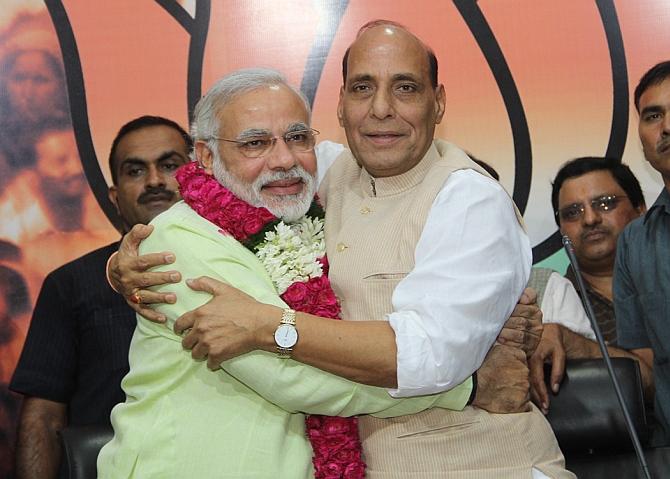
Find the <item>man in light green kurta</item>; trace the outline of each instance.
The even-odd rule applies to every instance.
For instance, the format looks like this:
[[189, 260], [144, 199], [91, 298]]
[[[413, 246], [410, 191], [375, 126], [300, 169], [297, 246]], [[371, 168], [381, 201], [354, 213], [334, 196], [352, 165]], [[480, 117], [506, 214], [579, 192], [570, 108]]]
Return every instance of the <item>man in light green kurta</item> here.
[[[473, 388], [470, 379], [445, 394], [400, 400], [392, 398], [385, 389], [357, 384], [306, 365], [265, 352], [255, 351], [223, 363], [221, 369], [211, 372], [204, 362], [194, 361], [172, 329], [175, 319], [207, 302], [211, 295], [191, 290], [183, 282], [169, 287], [179, 298], [178, 303], [161, 305], [159, 309], [168, 319], [167, 327], [140, 318], [130, 348], [130, 371], [121, 384], [128, 398], [112, 411], [115, 438], [103, 448], [97, 461], [100, 478], [153, 477], [307, 478], [313, 475], [311, 463], [312, 452], [304, 430], [304, 413], [344, 416], [366, 414], [388, 417], [410, 414], [432, 407], [463, 409]], [[256, 169], [253, 161], [241, 162], [234, 176], [252, 179], [283, 161], [294, 161], [312, 176], [315, 169], [314, 151], [296, 155], [281, 136], [295, 125], [310, 125], [307, 103], [275, 72], [256, 70], [234, 73], [220, 80], [201, 101], [195, 112], [210, 111], [213, 138], [238, 138], [246, 132], [266, 131], [275, 137], [272, 147], [276, 155], [268, 155]], [[226, 282], [260, 301], [285, 308], [262, 264], [249, 250], [181, 202], [153, 220], [154, 233], [140, 245], [142, 253], [162, 250], [166, 244], [170, 245], [178, 261], [170, 267], [180, 270], [184, 278], [206, 275]], [[284, 206], [294, 213], [297, 194], [291, 193], [285, 197], [280, 188], [295, 188], [295, 183], [270, 182], [280, 198], [272, 198], [264, 205], [280, 218]], [[218, 148], [215, 143], [201, 156], [198, 150], [195, 154], [208, 172], [212, 172], [222, 184], [241, 196], [234, 186], [221, 181], [226, 173], [217, 174]]]

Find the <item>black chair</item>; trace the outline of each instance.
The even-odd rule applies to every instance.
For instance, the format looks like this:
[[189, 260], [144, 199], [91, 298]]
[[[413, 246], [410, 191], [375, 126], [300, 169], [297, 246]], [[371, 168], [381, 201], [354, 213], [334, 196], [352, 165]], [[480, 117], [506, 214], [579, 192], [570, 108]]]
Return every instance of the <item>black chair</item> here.
[[[633, 450], [622, 413], [603, 359], [577, 359], [567, 361], [565, 375], [558, 394], [550, 398], [551, 403], [547, 417], [563, 451], [579, 452], [625, 450]], [[649, 436], [639, 367], [637, 361], [630, 358], [611, 358], [612, 364], [639, 437], [643, 444]], [[550, 379], [549, 371], [545, 371], [545, 379]]]
[[109, 425], [103, 426], [90, 426], [68, 427], [61, 431], [59, 435], [62, 448], [62, 455], [59, 475], [59, 479], [94, 479], [98, 476], [96, 467], [97, 457], [102, 446], [111, 440], [113, 436], [113, 428]]
[[[550, 411], [547, 417], [565, 456], [567, 468], [581, 478], [595, 479], [628, 478], [643, 478], [612, 384], [602, 359], [567, 360], [565, 377], [558, 394], [551, 397]], [[642, 393], [642, 385], [638, 362], [630, 358], [612, 358], [612, 363], [641, 443], [645, 445], [649, 437], [649, 429]], [[645, 448], [644, 452], [652, 478], [665, 478], [670, 474], [670, 448]], [[549, 371], [545, 371], [545, 378], [549, 379]]]

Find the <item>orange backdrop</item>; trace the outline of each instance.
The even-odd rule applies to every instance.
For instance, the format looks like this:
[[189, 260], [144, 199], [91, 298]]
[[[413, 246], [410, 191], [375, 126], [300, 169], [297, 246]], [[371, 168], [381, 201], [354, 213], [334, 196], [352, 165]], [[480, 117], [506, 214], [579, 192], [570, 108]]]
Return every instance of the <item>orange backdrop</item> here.
[[[110, 179], [107, 161], [111, 141], [121, 124], [144, 113], [166, 116], [188, 127], [189, 111], [202, 92], [223, 74], [240, 67], [267, 66], [282, 70], [313, 102], [313, 124], [327, 140], [346, 141], [335, 116], [343, 53], [363, 23], [380, 17], [404, 23], [434, 49], [440, 61], [440, 79], [447, 91], [447, 114], [437, 133], [495, 167], [524, 213], [537, 260], [561, 270], [566, 264], [559, 251], [550, 203], [550, 182], [561, 163], [578, 156], [612, 154], [622, 157], [639, 177], [648, 202], [653, 201], [662, 187], [659, 175], [644, 162], [636, 130], [637, 116], [629, 98], [641, 74], [670, 53], [670, 0], [605, 1], [469, 0], [440, 1], [428, 0], [190, 0], [180, 1], [120, 0], [8, 0], [0, 15], [0, 104], [10, 93], [1, 90], [11, 72], [1, 70], [7, 58], [23, 48], [52, 52], [61, 64], [66, 80], [59, 88], [72, 120], [81, 172], [87, 180], [82, 196], [97, 221], [83, 222], [77, 231], [59, 231], [57, 224], [46, 237], [37, 225], [0, 228], [0, 266], [18, 274], [26, 286], [1, 299], [29, 307], [15, 308], [12, 318], [3, 310], [0, 319], [16, 331], [11, 340], [0, 344], [0, 391], [3, 397], [24, 337], [30, 310], [44, 275], [52, 268], [117, 238], [115, 214], [105, 195]], [[20, 223], [30, 207], [40, 204], [39, 177], [37, 166], [18, 155], [16, 147], [35, 138], [0, 131], [0, 167], [0, 213], [4, 224]], [[16, 404], [0, 415], [0, 427], [12, 433]], [[11, 451], [10, 439], [0, 446], [0, 465]], [[19, 125], [5, 112], [8, 127]]]

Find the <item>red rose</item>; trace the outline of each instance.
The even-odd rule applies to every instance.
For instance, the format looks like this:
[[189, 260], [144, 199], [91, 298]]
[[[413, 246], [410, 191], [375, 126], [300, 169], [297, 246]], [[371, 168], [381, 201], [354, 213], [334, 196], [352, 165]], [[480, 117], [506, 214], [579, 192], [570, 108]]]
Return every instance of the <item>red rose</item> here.
[[350, 427], [348, 418], [338, 417], [327, 417], [323, 425], [322, 429], [325, 434], [333, 435], [338, 434], [336, 435], [343, 434], [350, 431]]
[[307, 429], [320, 428], [323, 422], [323, 420], [324, 416], [318, 415], [311, 415], [307, 417], [306, 422]]
[[252, 235], [257, 233], [262, 230], [266, 223], [257, 215], [251, 215], [248, 219], [244, 221], [244, 230], [248, 235]]
[[245, 216], [247, 212], [248, 208], [247, 204], [243, 203], [240, 201], [231, 201], [228, 205], [225, 211], [226, 216], [232, 220], [237, 221], [241, 221]]
[[359, 460], [355, 462], [349, 463], [346, 467], [343, 476], [344, 479], [362, 479], [365, 475], [365, 463]]
[[324, 474], [324, 478], [328, 479], [332, 478], [337, 479], [341, 479], [344, 469], [341, 464], [339, 464], [336, 462], [329, 462], [321, 469]]
[[306, 286], [304, 282], [298, 282], [290, 285], [287, 289], [281, 296], [284, 301], [290, 306], [294, 309], [305, 301], [308, 292]]

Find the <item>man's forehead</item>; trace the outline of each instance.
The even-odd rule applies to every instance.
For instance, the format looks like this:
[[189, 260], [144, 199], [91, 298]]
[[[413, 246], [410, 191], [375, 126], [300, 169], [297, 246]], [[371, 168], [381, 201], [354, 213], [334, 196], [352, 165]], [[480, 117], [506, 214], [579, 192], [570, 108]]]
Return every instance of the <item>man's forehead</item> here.
[[303, 99], [296, 92], [284, 85], [267, 85], [251, 91], [239, 94], [221, 109], [219, 117], [224, 130], [229, 134], [237, 135], [242, 133], [249, 134], [256, 134], [279, 133], [309, 127], [309, 113]]
[[392, 60], [393, 64], [387, 64], [392, 74], [402, 73], [406, 74], [427, 73], [429, 69], [428, 58], [428, 52], [422, 42], [415, 36], [404, 29], [392, 26], [380, 25], [363, 32], [351, 45], [348, 60], [348, 66], [349, 74], [355, 75], [364, 74], [371, 64], [371, 60], [380, 59]]
[[670, 77], [666, 77], [665, 79], [658, 83], [651, 85], [641, 94], [639, 102], [640, 112], [642, 112], [646, 109], [655, 109], [662, 107], [670, 108]]
[[578, 196], [583, 196], [587, 199], [600, 196], [604, 194], [613, 194], [617, 193], [621, 194], [623, 190], [609, 170], [595, 170], [579, 176], [571, 177], [565, 180], [559, 192], [559, 200], [564, 198], [566, 202]]
[[181, 155], [187, 153], [188, 147], [186, 141], [181, 134], [175, 129], [165, 125], [152, 125], [131, 132], [125, 135], [119, 142], [117, 149], [117, 159], [122, 161], [127, 158], [141, 159], [149, 161], [153, 161], [157, 159], [166, 152], [175, 152]]

